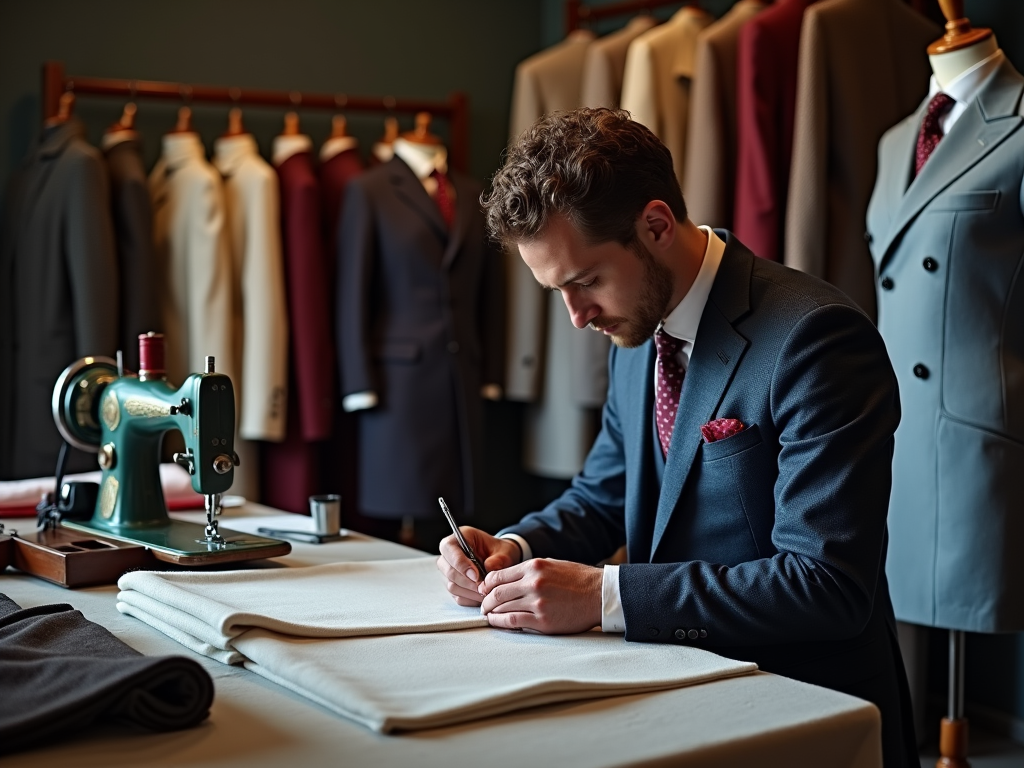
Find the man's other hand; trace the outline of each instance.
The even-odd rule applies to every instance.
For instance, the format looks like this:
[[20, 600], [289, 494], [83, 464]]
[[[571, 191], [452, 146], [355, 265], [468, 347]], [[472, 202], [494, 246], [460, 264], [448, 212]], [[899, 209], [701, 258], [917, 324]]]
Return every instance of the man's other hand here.
[[[446, 580], [448, 590], [459, 605], [468, 606], [479, 606], [484, 598], [477, 589], [481, 579], [476, 568], [462, 551], [455, 536], [451, 535], [441, 541], [439, 547], [441, 555], [437, 561], [437, 567]], [[511, 540], [498, 538], [477, 529], [467, 526], [460, 526], [461, 533], [488, 573], [501, 570], [519, 562], [521, 558], [521, 552], [518, 544]]]
[[509, 629], [528, 629], [547, 634], [571, 634], [586, 631], [601, 624], [603, 569], [561, 560], [547, 559], [534, 559], [500, 570], [489, 571], [483, 583], [477, 587], [484, 598], [480, 609], [487, 615], [491, 626]]

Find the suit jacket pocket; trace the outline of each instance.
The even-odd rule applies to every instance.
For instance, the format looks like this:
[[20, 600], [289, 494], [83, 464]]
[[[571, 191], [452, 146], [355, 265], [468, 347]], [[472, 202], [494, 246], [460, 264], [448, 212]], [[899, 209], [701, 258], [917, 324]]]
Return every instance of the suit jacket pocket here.
[[710, 462], [733, 456], [761, 444], [762, 440], [758, 426], [754, 424], [747, 427], [742, 431], [727, 438], [710, 443], [702, 443], [702, 451], [703, 461]]
[[374, 357], [379, 360], [387, 362], [412, 364], [417, 362], [421, 356], [421, 347], [419, 343], [410, 341], [394, 341], [383, 341], [376, 351]]
[[953, 211], [990, 210], [995, 208], [1000, 194], [999, 190], [982, 190], [957, 193], [950, 193], [939, 196], [929, 206], [930, 211]]

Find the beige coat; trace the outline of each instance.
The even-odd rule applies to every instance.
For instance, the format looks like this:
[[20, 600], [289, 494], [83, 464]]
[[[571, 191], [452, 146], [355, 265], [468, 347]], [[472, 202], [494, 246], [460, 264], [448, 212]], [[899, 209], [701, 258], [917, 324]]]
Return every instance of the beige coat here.
[[624, 27], [593, 42], [587, 49], [584, 64], [581, 91], [581, 106], [618, 108], [620, 104], [627, 51], [632, 41], [655, 26], [657, 22], [652, 15], [644, 14], [634, 18]]
[[786, 217], [785, 263], [824, 279], [843, 290], [873, 318], [877, 316], [873, 261], [865, 237], [865, 217], [876, 175], [876, 149], [883, 133], [914, 110], [927, 91], [930, 73], [925, 47], [942, 33], [938, 27], [899, 0], [824, 0], [807, 8], [802, 25], [792, 165]]
[[251, 440], [281, 441], [285, 436], [288, 347], [288, 324], [281, 239], [279, 191], [277, 173], [259, 154], [256, 142], [251, 133], [217, 139], [214, 162], [223, 177], [228, 231], [233, 261], [235, 295], [233, 304], [236, 347], [241, 356], [241, 378], [236, 391], [240, 407], [239, 436]]
[[695, 56], [698, 33], [714, 21], [712, 16], [697, 8], [684, 7], [667, 22], [650, 30], [634, 40], [627, 53], [621, 103], [622, 108], [628, 110], [634, 119], [647, 127], [663, 141], [671, 152], [675, 169], [681, 185], [685, 177], [686, 134], [690, 111], [691, 86], [695, 68]]
[[690, 126], [687, 133], [686, 172], [683, 189], [690, 219], [699, 225], [731, 229], [737, 152], [737, 56], [739, 32], [748, 19], [765, 7], [761, 0], [740, 0], [726, 15], [703, 30], [697, 37], [695, 60], [696, 64], [691, 96]]
[[[528, 409], [523, 464], [530, 472], [546, 477], [569, 478], [578, 472], [597, 432], [597, 408], [603, 404], [607, 385], [607, 340], [592, 331], [575, 329], [559, 294], [543, 292], [517, 252], [506, 254], [508, 290], [508, 317], [506, 398], [532, 404]], [[576, 31], [561, 43], [522, 61], [516, 70], [510, 131], [513, 140], [545, 113], [581, 107], [581, 90], [584, 62], [594, 36], [586, 31]]]

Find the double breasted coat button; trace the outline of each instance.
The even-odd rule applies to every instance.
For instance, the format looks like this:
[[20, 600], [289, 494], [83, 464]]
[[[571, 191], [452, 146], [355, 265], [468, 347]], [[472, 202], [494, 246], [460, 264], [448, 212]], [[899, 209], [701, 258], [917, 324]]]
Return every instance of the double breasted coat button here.
[[679, 640], [685, 640], [687, 636], [687, 633], [685, 629], [678, 629], [674, 632], [674, 636]]
[[654, 637], [657, 636], [660, 632], [658, 628], [656, 627], [651, 627], [650, 629], [649, 627], [649, 632], [650, 636]]
[[691, 640], [696, 640], [699, 634], [696, 629], [690, 629], [687, 634], [688, 638]]
[[919, 363], [914, 366], [913, 371], [914, 375], [919, 378], [923, 380], [928, 378], [930, 374], [929, 369], [924, 365]]
[[450, 353], [454, 354], [458, 353], [460, 348], [459, 344], [455, 341], [448, 342], [447, 348]]
[[923, 265], [924, 269], [930, 272], [935, 272], [938, 268], [938, 262], [934, 258], [930, 257], [926, 257], [923, 261]]
[[882, 279], [880, 284], [883, 289], [888, 291], [893, 289], [894, 285], [893, 280], [887, 276]]
[[707, 633], [706, 629], [701, 628], [703, 629], [700, 629], [699, 634], [700, 638], [703, 639], [707, 637]]
[[873, 242], [873, 237], [869, 231], [865, 231], [863, 235], [865, 242], [870, 246]]

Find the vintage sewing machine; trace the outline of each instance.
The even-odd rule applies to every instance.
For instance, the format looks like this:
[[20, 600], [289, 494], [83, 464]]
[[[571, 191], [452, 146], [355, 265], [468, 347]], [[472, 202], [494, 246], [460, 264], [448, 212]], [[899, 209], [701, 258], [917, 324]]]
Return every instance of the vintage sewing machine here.
[[[222, 495], [230, 488], [238, 458], [233, 449], [235, 426], [235, 397], [230, 377], [216, 373], [214, 357], [206, 357], [206, 372], [191, 374], [177, 390], [167, 382], [164, 369], [164, 336], [151, 333], [140, 336], [140, 369], [137, 375], [124, 375], [115, 361], [100, 357], [85, 357], [70, 365], [59, 377], [53, 393], [52, 410], [59, 432], [71, 446], [98, 454], [102, 477], [93, 517], [89, 520], [63, 520], [60, 525], [75, 532], [147, 548], [157, 559], [185, 565], [201, 565], [281, 556], [290, 552], [290, 544], [284, 541], [218, 529]], [[174, 454], [174, 461], [189, 470], [194, 491], [205, 496], [207, 526], [171, 519], [167, 513], [158, 470], [163, 436], [174, 428], [181, 432], [186, 446], [183, 452]]]

